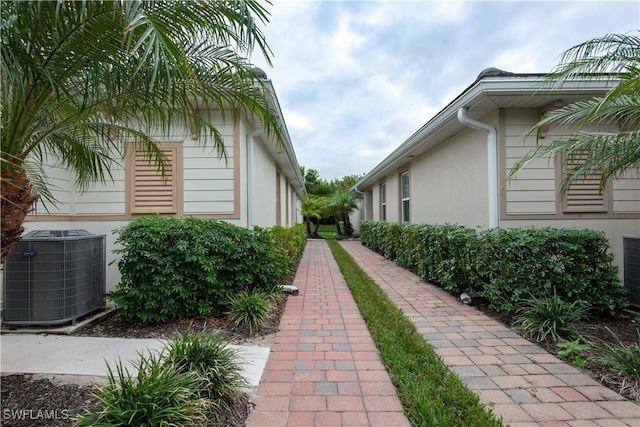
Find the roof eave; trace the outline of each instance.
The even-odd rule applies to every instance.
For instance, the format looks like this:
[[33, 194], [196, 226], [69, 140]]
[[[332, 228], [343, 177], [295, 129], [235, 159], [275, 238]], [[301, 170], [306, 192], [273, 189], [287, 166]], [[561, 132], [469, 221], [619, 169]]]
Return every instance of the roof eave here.
[[[606, 93], [617, 84], [618, 80], [613, 76], [607, 76], [601, 79], [595, 79], [591, 76], [574, 79], [565, 83], [562, 87], [556, 88], [549, 87], [546, 75], [538, 74], [522, 74], [506, 77], [487, 77], [477, 80], [404, 142], [355, 185], [357, 189], [367, 188], [383, 178], [390, 172], [397, 169], [410, 162], [412, 152], [420, 145], [422, 153], [431, 147], [428, 140], [431, 136], [447, 127], [445, 136], [449, 137], [462, 130], [464, 126], [457, 121], [457, 109], [464, 107], [468, 109], [469, 116], [478, 119], [488, 114], [489, 110], [477, 108], [481, 101], [493, 96], [499, 97], [507, 95], [524, 97], [523, 104], [520, 108], [536, 108], [525, 106], [528, 98], [533, 106], [548, 98], [549, 102], [562, 96], [568, 95], [584, 97], [601, 95]], [[442, 142], [446, 137], [442, 137], [430, 143], [435, 146]], [[495, 104], [492, 110], [502, 108], [500, 104]]]

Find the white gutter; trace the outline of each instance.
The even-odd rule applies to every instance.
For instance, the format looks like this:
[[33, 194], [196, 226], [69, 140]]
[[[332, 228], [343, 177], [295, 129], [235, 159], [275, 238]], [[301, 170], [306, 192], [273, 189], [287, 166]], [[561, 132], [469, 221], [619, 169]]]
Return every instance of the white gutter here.
[[489, 228], [496, 228], [499, 226], [498, 215], [498, 181], [497, 158], [497, 131], [493, 126], [474, 120], [467, 116], [465, 107], [457, 109], [457, 117], [460, 123], [469, 127], [487, 132], [487, 143], [488, 197]]
[[253, 149], [254, 137], [265, 132], [261, 128], [248, 133], [246, 138], [247, 150], [247, 229], [252, 229], [253, 227], [254, 206], [253, 197], [254, 190], [253, 173]]

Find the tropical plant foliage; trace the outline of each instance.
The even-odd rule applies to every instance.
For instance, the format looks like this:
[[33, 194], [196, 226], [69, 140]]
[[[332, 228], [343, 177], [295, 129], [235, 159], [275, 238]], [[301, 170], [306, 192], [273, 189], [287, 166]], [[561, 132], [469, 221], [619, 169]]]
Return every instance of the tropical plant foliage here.
[[[284, 283], [290, 274], [304, 246], [297, 243], [304, 234], [303, 225], [292, 227], [287, 234], [278, 228], [273, 235], [268, 229], [250, 230], [221, 221], [189, 218], [182, 220], [157, 216], [141, 217], [120, 229], [117, 242], [121, 247], [115, 252], [121, 256], [117, 264], [123, 278], [109, 297], [118, 307], [119, 313], [126, 318], [139, 319], [145, 322], [162, 322], [170, 319], [206, 315], [219, 315], [226, 311], [233, 297], [244, 290], [258, 289], [267, 290]], [[296, 240], [289, 244], [284, 239]]]
[[[357, 202], [363, 198], [361, 194], [352, 189], [338, 189], [333, 193], [329, 199], [327, 207], [335, 220], [337, 235], [353, 236], [353, 227], [350, 220], [350, 214], [357, 210], [358, 206]], [[344, 230], [341, 230], [340, 225], [341, 220], [344, 225]]]
[[580, 333], [577, 327], [580, 323], [587, 319], [589, 311], [583, 300], [575, 299], [570, 302], [564, 300], [554, 291], [552, 295], [546, 295], [542, 297], [531, 296], [522, 300], [519, 308], [514, 318], [514, 326], [528, 336], [542, 342], [549, 340], [555, 343], [562, 341], [568, 341], [580, 338]]
[[167, 343], [167, 347], [159, 355], [152, 352], [141, 354], [135, 365], [137, 372], [131, 373], [121, 360], [115, 363], [115, 370], [107, 364], [107, 385], [99, 388], [96, 394], [99, 404], [85, 408], [85, 412], [74, 418], [77, 426], [225, 426], [225, 419], [234, 412], [246, 397], [243, 389], [249, 385], [243, 376], [238, 352], [216, 335], [208, 332], [195, 333], [179, 334]]
[[519, 171], [534, 160], [555, 157], [565, 152], [564, 162], [579, 166], [570, 168], [561, 186], [563, 195], [574, 181], [598, 175], [602, 191], [610, 178], [617, 178], [631, 171], [637, 172], [640, 165], [640, 37], [637, 32], [629, 35], [612, 34], [592, 39], [571, 48], [562, 55], [559, 65], [548, 77], [549, 87], [560, 87], [566, 82], [577, 77], [584, 79], [608, 79], [620, 82], [606, 96], [573, 103], [547, 113], [536, 126], [529, 131], [527, 135], [538, 132], [547, 125], [578, 126], [578, 131], [569, 136], [543, 143], [514, 165], [507, 179], [513, 179]]
[[234, 403], [241, 398], [243, 388], [248, 387], [248, 382], [242, 375], [242, 367], [239, 362], [241, 357], [238, 351], [228, 346], [228, 343], [213, 333], [205, 332], [179, 334], [167, 344], [167, 351], [164, 357], [164, 363], [176, 366], [177, 371], [182, 374], [191, 373], [197, 373], [200, 380], [199, 386], [195, 389], [199, 391], [199, 397], [209, 401], [207, 418], [216, 420], [217, 424], [220, 424], [219, 414], [233, 411]]
[[[327, 206], [328, 204], [328, 199], [323, 196], [319, 196], [315, 194], [309, 194], [300, 200], [300, 210], [306, 224], [307, 236], [312, 237], [318, 237], [318, 231], [322, 218], [328, 214]], [[313, 223], [314, 227], [312, 231], [311, 225]]]
[[270, 87], [247, 59], [256, 46], [269, 62], [270, 52], [259, 25], [267, 22], [268, 12], [257, 0], [209, 1], [204, 0], [132, 1], [31, 1], [3, 1], [0, 11], [2, 34], [1, 40], [0, 85], [2, 200], [2, 259], [21, 234], [23, 221], [37, 197], [54, 204], [55, 199], [44, 168], [55, 165], [70, 171], [78, 189], [82, 190], [92, 183], [109, 181], [114, 164], [122, 157], [129, 142], [146, 151], [149, 161], [157, 164], [160, 173], [166, 174], [168, 165], [153, 133], [166, 134], [173, 125], [187, 123], [195, 135], [208, 134], [199, 141], [212, 141], [220, 155], [225, 155], [223, 137], [210, 120], [198, 111], [202, 108], [216, 108], [222, 111], [243, 110], [251, 113], [261, 121], [265, 129], [280, 140], [283, 129], [277, 115], [270, 107], [272, 98]]
[[127, 426], [205, 426], [207, 421], [206, 415], [211, 402], [207, 399], [200, 397], [202, 384], [201, 376], [195, 371], [181, 371], [177, 365], [165, 361], [162, 356], [148, 354], [140, 358], [136, 365], [137, 373], [131, 373], [121, 360], [115, 363], [115, 371], [107, 364], [107, 375], [108, 385], [101, 388], [97, 394], [100, 408], [91, 408], [76, 418], [76, 425], [90, 427]]

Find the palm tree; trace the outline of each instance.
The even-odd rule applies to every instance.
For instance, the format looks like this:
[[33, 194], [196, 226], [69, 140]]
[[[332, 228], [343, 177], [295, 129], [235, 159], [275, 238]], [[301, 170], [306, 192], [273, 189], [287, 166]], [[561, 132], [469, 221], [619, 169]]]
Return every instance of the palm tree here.
[[[328, 207], [334, 217], [336, 229], [338, 235], [353, 236], [353, 228], [350, 222], [349, 215], [358, 208], [358, 200], [362, 199], [362, 195], [351, 189], [338, 189], [329, 199]], [[340, 221], [343, 221], [344, 225], [344, 234], [340, 228]]]
[[[537, 132], [547, 125], [578, 125], [579, 129], [576, 133], [539, 146], [515, 164], [506, 180], [511, 180], [524, 167], [536, 159], [551, 158], [565, 152], [564, 161], [569, 165], [580, 165], [570, 170], [562, 183], [561, 192], [563, 196], [574, 181], [596, 176], [600, 178], [601, 192], [610, 178], [617, 178], [630, 171], [637, 170], [640, 165], [640, 38], [637, 33], [632, 35], [612, 34], [592, 39], [571, 48], [562, 54], [560, 63], [548, 78], [551, 87], [560, 87], [565, 82], [577, 76], [592, 79], [615, 78], [620, 83], [605, 96], [577, 102], [549, 112], [525, 136]], [[613, 125], [621, 130], [615, 132], [597, 132], [585, 129], [590, 125], [602, 126]]]
[[[310, 194], [304, 198], [301, 198], [301, 203], [300, 210], [306, 222], [307, 234], [308, 237], [318, 237], [318, 232], [319, 224], [322, 217], [325, 202], [323, 197], [312, 194]], [[315, 220], [315, 228], [313, 232], [311, 229], [312, 220]]]
[[200, 107], [206, 106], [224, 111], [244, 110], [253, 114], [279, 142], [282, 137], [282, 126], [271, 107], [269, 87], [247, 58], [256, 46], [270, 64], [270, 50], [258, 25], [268, 23], [268, 13], [258, 0], [181, 0], [159, 1], [128, 0], [80, 1], [17, 0], [3, 2], [0, 11], [1, 23], [0, 82], [2, 218], [1, 261], [22, 232], [24, 219], [37, 198], [56, 203], [41, 165], [55, 163], [75, 173], [76, 185], [80, 191], [91, 183], [111, 181], [110, 169], [123, 155], [128, 142], [145, 150], [164, 177], [168, 163], [151, 132], [153, 128], [165, 132], [176, 123], [188, 123], [197, 135], [207, 133], [215, 148], [221, 156], [225, 155], [223, 138], [213, 124], [197, 112]]

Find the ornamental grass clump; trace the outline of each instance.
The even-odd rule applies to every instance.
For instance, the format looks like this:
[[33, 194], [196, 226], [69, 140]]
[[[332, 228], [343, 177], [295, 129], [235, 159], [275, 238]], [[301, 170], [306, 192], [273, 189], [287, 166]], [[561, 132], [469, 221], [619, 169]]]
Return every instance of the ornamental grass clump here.
[[638, 338], [638, 342], [631, 346], [624, 345], [618, 336], [608, 328], [606, 328], [614, 339], [614, 343], [602, 342], [601, 348], [604, 350], [604, 354], [600, 360], [603, 364], [613, 367], [616, 371], [616, 375], [607, 375], [604, 379], [608, 382], [616, 382], [621, 390], [626, 389], [630, 389], [637, 400], [640, 398], [640, 330], [637, 330]]
[[76, 420], [77, 426], [86, 427], [139, 426], [206, 426], [206, 414], [210, 405], [209, 400], [201, 396], [202, 379], [198, 372], [183, 371], [176, 364], [168, 362], [160, 356], [151, 354], [140, 359], [136, 366], [137, 372], [134, 376], [120, 361], [115, 364], [115, 372], [107, 363], [107, 375], [108, 385], [99, 389], [96, 396], [99, 401], [98, 408], [92, 408], [90, 412], [80, 415]]
[[228, 314], [230, 318], [235, 324], [239, 328], [247, 329], [252, 334], [256, 332], [259, 328], [269, 317], [274, 306], [272, 294], [263, 291], [255, 290], [243, 291], [231, 300], [231, 307]]
[[550, 296], [538, 297], [534, 296], [521, 300], [521, 305], [514, 318], [514, 326], [524, 334], [540, 342], [544, 342], [550, 340], [555, 343], [563, 341], [570, 341], [582, 337], [576, 325], [588, 318], [589, 308], [580, 300], [569, 302], [562, 299], [555, 292]]
[[191, 332], [184, 334], [179, 334], [167, 344], [167, 353], [165, 357], [165, 362], [176, 366], [177, 370], [184, 373], [195, 372], [200, 378], [200, 396], [209, 400], [211, 404], [208, 417], [216, 419], [224, 412], [232, 412], [235, 404], [243, 395], [242, 388], [249, 386], [246, 380], [242, 375], [242, 367], [238, 362], [240, 358], [237, 351], [229, 346], [226, 342], [215, 334], [204, 332], [195, 333]]

